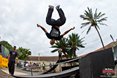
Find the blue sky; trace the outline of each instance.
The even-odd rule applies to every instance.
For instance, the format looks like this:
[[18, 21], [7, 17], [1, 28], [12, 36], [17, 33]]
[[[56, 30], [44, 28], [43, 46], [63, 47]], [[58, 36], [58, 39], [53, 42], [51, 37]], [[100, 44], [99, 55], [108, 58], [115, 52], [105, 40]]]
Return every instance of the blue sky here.
[[[74, 33], [78, 33], [82, 37], [80, 38], [85, 37], [84, 42], [85, 44], [86, 42], [85, 48], [83, 48], [77, 51], [77, 54], [80, 55], [93, 51], [103, 46], [101, 44], [98, 36], [97, 33], [93, 27], [87, 36], [86, 33], [82, 31], [87, 30], [87, 28], [80, 29], [81, 25], [81, 24], [83, 21], [79, 16], [85, 12], [83, 11], [87, 9], [88, 6], [94, 10], [97, 8], [99, 12], [107, 13], [106, 14], [107, 20], [105, 23], [109, 26], [100, 26], [100, 32], [104, 41], [104, 43], [105, 45], [113, 41], [112, 40], [110, 37], [110, 33], [114, 38], [116, 41], [117, 37], [117, 29], [116, 25], [117, 19], [117, 7], [116, 9], [117, 1], [115, 0], [112, 1], [108, 0], [0, 0], [0, 35], [1, 39], [0, 40], [5, 40], [9, 42], [10, 44], [15, 45], [18, 47], [23, 47], [31, 50], [32, 54], [33, 55], [37, 55], [39, 54], [43, 56], [48, 56], [48, 55], [52, 56], [53, 55], [57, 55], [57, 53], [53, 53], [49, 52], [53, 49], [49, 48], [52, 46], [49, 44], [49, 40], [46, 36], [44, 32], [40, 29], [36, 27], [36, 24], [39, 24], [43, 26], [44, 26], [49, 32], [51, 28], [50, 26], [46, 24], [45, 20], [48, 8], [48, 5], [52, 5], [54, 6], [61, 5], [59, 6], [63, 9], [67, 19], [65, 24], [60, 28], [61, 32], [62, 33], [68, 29], [74, 26], [75, 26], [75, 30], [72, 31], [65, 36], [66, 38], [69, 34]], [[55, 9], [52, 17], [56, 19], [59, 17], [57, 12]]]

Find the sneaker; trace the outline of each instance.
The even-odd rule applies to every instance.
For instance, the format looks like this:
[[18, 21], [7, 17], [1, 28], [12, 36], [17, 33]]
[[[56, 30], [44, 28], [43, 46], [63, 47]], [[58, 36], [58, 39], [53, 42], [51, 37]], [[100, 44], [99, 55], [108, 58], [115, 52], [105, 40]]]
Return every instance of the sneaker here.
[[58, 5], [57, 4], [56, 9], [60, 9], [60, 5]]
[[55, 7], [51, 5], [48, 5], [50, 6], [48, 7], [53, 9]]

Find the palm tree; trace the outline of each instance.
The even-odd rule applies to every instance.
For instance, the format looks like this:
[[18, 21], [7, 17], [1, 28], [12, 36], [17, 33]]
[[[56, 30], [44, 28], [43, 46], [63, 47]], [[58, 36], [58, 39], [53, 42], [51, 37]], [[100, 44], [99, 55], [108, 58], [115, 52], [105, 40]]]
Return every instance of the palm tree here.
[[88, 31], [87, 29], [87, 34], [88, 34], [92, 26], [93, 27], [96, 29], [96, 30], [98, 34], [102, 44], [103, 48], [105, 49], [103, 41], [99, 31], [100, 27], [99, 29], [99, 25], [107, 25], [102, 22], [107, 20], [107, 17], [102, 17], [106, 14], [101, 12], [98, 13], [96, 8], [96, 11], [95, 9], [94, 15], [91, 8], [86, 8], [89, 10], [85, 10], [85, 11], [84, 15], [80, 15], [81, 18], [83, 18], [83, 20], [87, 21], [81, 24], [82, 25], [81, 28], [86, 27], [84, 26], [89, 26]]
[[[56, 48], [50, 52], [53, 52], [51, 53], [57, 52], [61, 52], [59, 50], [61, 49], [61, 51], [65, 56], [66, 58], [67, 56], [66, 50], [68, 46], [67, 43], [67, 39], [66, 38], [62, 38], [62, 39], [58, 41], [58, 42], [51, 46], [53, 47], [50, 48]], [[59, 59], [61, 58], [60, 56]]]
[[73, 34], [69, 35], [68, 40], [68, 44], [70, 49], [69, 52], [70, 53], [69, 56], [71, 53], [71, 56], [76, 57], [76, 50], [78, 49], [79, 51], [79, 47], [84, 48], [83, 43], [83, 38], [80, 39], [80, 36], [77, 34], [71, 33]]

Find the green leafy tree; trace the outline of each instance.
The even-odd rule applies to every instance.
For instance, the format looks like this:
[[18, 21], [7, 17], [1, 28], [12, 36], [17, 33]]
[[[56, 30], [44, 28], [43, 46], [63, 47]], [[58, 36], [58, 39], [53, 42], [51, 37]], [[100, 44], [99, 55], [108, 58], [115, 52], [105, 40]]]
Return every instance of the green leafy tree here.
[[76, 50], [79, 50], [79, 48], [84, 48], [83, 42], [83, 38], [79, 38], [81, 37], [77, 34], [71, 33], [73, 34], [69, 35], [68, 39], [68, 43], [70, 50], [68, 50], [69, 56], [72, 57], [76, 57], [77, 55], [76, 54]]
[[[18, 53], [18, 58], [24, 60], [26, 60], [29, 55], [31, 55], [31, 51], [30, 50], [25, 48], [20, 47], [17, 49]], [[10, 44], [6, 41], [0, 41], [0, 45], [2, 45], [8, 49], [9, 51], [13, 50], [13, 48], [11, 44]]]
[[105, 13], [99, 12], [97, 12], [97, 8], [94, 13], [93, 13], [91, 8], [87, 8], [87, 11], [86, 9], [83, 15], [80, 15], [80, 17], [84, 20], [86, 21], [80, 25], [82, 25], [81, 28], [88, 26], [89, 26], [88, 30], [87, 31], [87, 35], [93, 26], [96, 30], [98, 34], [102, 44], [103, 48], [105, 49], [103, 41], [99, 31], [100, 27], [99, 29], [99, 25], [107, 25], [103, 23], [103, 22], [107, 20], [107, 17], [104, 17]]
[[62, 49], [62, 53], [67, 57], [65, 58], [69, 58], [76, 57], [76, 50], [80, 48], [78, 47], [84, 47], [82, 43], [83, 42], [82, 39], [84, 38], [80, 39], [80, 35], [79, 37], [78, 34], [73, 34], [72, 32], [71, 36], [70, 34], [68, 38], [63, 38], [56, 43], [54, 44], [56, 45], [52, 45], [52, 48], [56, 48], [51, 52], [58, 52], [59, 49]]
[[0, 44], [7, 48], [8, 50], [12, 50], [13, 49], [12, 45], [7, 42], [8, 41], [0, 41]]
[[18, 58], [22, 60], [26, 60], [29, 55], [31, 55], [31, 51], [30, 50], [25, 48], [19, 47], [17, 51], [18, 51], [18, 56], [19, 54]]
[[[60, 51], [59, 50], [59, 49], [63, 50], [61, 51], [65, 56], [66, 58], [67, 56], [66, 50], [68, 46], [67, 43], [67, 39], [66, 38], [62, 38], [61, 40], [56, 42], [54, 46], [53, 44], [51, 48], [56, 48], [50, 52], [52, 52], [52, 53]], [[59, 58], [61, 58], [60, 56]]]

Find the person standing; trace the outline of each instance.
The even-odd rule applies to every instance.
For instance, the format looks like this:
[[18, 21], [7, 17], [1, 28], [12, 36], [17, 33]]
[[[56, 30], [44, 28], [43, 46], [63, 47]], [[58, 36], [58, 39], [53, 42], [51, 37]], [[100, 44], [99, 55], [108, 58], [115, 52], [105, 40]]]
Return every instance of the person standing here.
[[18, 55], [16, 50], [16, 46], [14, 46], [13, 49], [13, 51], [10, 51], [8, 58], [8, 65], [9, 75], [10, 73], [13, 77], [14, 74], [15, 66], [15, 60]]

